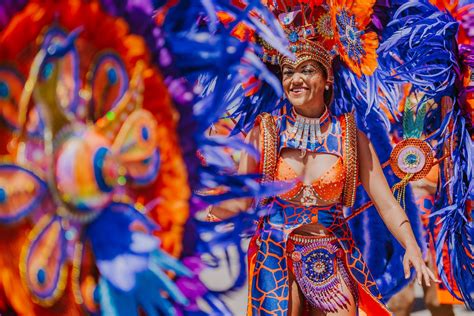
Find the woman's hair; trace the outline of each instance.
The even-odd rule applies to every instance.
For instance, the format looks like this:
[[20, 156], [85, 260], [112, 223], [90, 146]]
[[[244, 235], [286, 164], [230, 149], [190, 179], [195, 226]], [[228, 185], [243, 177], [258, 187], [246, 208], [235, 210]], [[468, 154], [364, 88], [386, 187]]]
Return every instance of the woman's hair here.
[[316, 61], [315, 61], [318, 66], [322, 71], [325, 79], [329, 88], [327, 91], [325, 88], [324, 93], [324, 102], [328, 108], [329, 108], [333, 100], [334, 95], [333, 84], [328, 82], [327, 83], [328, 77], [328, 73], [327, 75], [326, 69], [322, 64]]
[[328, 84], [329, 88], [329, 89], [324, 91], [324, 102], [328, 108], [329, 108], [333, 100], [334, 96], [334, 91], [333, 84]]

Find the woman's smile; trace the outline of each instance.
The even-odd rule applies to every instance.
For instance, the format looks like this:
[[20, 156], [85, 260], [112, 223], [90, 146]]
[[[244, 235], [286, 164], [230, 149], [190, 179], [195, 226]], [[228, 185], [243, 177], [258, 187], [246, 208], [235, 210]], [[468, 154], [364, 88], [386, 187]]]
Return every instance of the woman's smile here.
[[309, 91], [309, 88], [301, 86], [297, 87], [294, 87], [290, 89], [290, 93], [292, 96], [292, 97], [296, 98], [301, 96], [305, 93]]
[[326, 83], [326, 74], [325, 74], [322, 66], [314, 61], [310, 60], [302, 63], [296, 67], [288, 65], [285, 65], [282, 70], [282, 82], [285, 93], [290, 103], [296, 108], [297, 112], [302, 115], [310, 117], [322, 112], [325, 107], [324, 100], [324, 90]]

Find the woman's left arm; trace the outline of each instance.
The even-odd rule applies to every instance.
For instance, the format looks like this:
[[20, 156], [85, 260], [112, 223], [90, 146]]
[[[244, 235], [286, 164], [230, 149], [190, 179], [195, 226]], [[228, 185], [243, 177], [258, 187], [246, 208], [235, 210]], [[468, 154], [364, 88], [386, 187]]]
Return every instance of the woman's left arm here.
[[409, 278], [409, 270], [412, 265], [416, 270], [418, 282], [420, 285], [423, 277], [426, 284], [430, 287], [430, 278], [436, 282], [439, 282], [426, 265], [422, 257], [421, 251], [417, 243], [407, 216], [405, 212], [395, 198], [388, 184], [376, 153], [371, 143], [367, 137], [363, 132], [358, 131], [357, 141], [358, 145], [359, 169], [359, 177], [365, 189], [369, 195], [382, 219], [390, 231], [405, 249], [405, 254], [403, 262], [405, 278]]

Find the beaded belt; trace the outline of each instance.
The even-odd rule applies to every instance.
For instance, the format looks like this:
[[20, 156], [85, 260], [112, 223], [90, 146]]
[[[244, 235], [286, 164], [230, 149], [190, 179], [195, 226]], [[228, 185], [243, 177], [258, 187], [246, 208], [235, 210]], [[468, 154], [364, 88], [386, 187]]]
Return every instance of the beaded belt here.
[[353, 282], [350, 278], [343, 263], [344, 252], [335, 236], [312, 236], [290, 235], [288, 242], [287, 251], [289, 262], [293, 267], [293, 271], [296, 280], [308, 303], [317, 309], [325, 313], [336, 312], [342, 309], [347, 309], [350, 302], [349, 298], [343, 289], [343, 281], [353, 295], [355, 302], [357, 299], [357, 291]]

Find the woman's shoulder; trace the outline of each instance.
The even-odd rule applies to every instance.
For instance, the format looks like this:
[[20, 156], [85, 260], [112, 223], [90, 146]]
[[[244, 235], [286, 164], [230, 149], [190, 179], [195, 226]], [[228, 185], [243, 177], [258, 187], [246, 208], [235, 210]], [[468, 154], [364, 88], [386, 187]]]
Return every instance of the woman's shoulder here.
[[283, 114], [279, 114], [264, 112], [259, 114], [256, 121], [254, 125], [254, 128], [261, 128], [263, 124], [267, 127], [273, 127], [273, 126], [277, 127], [281, 125], [281, 121], [283, 120]]

